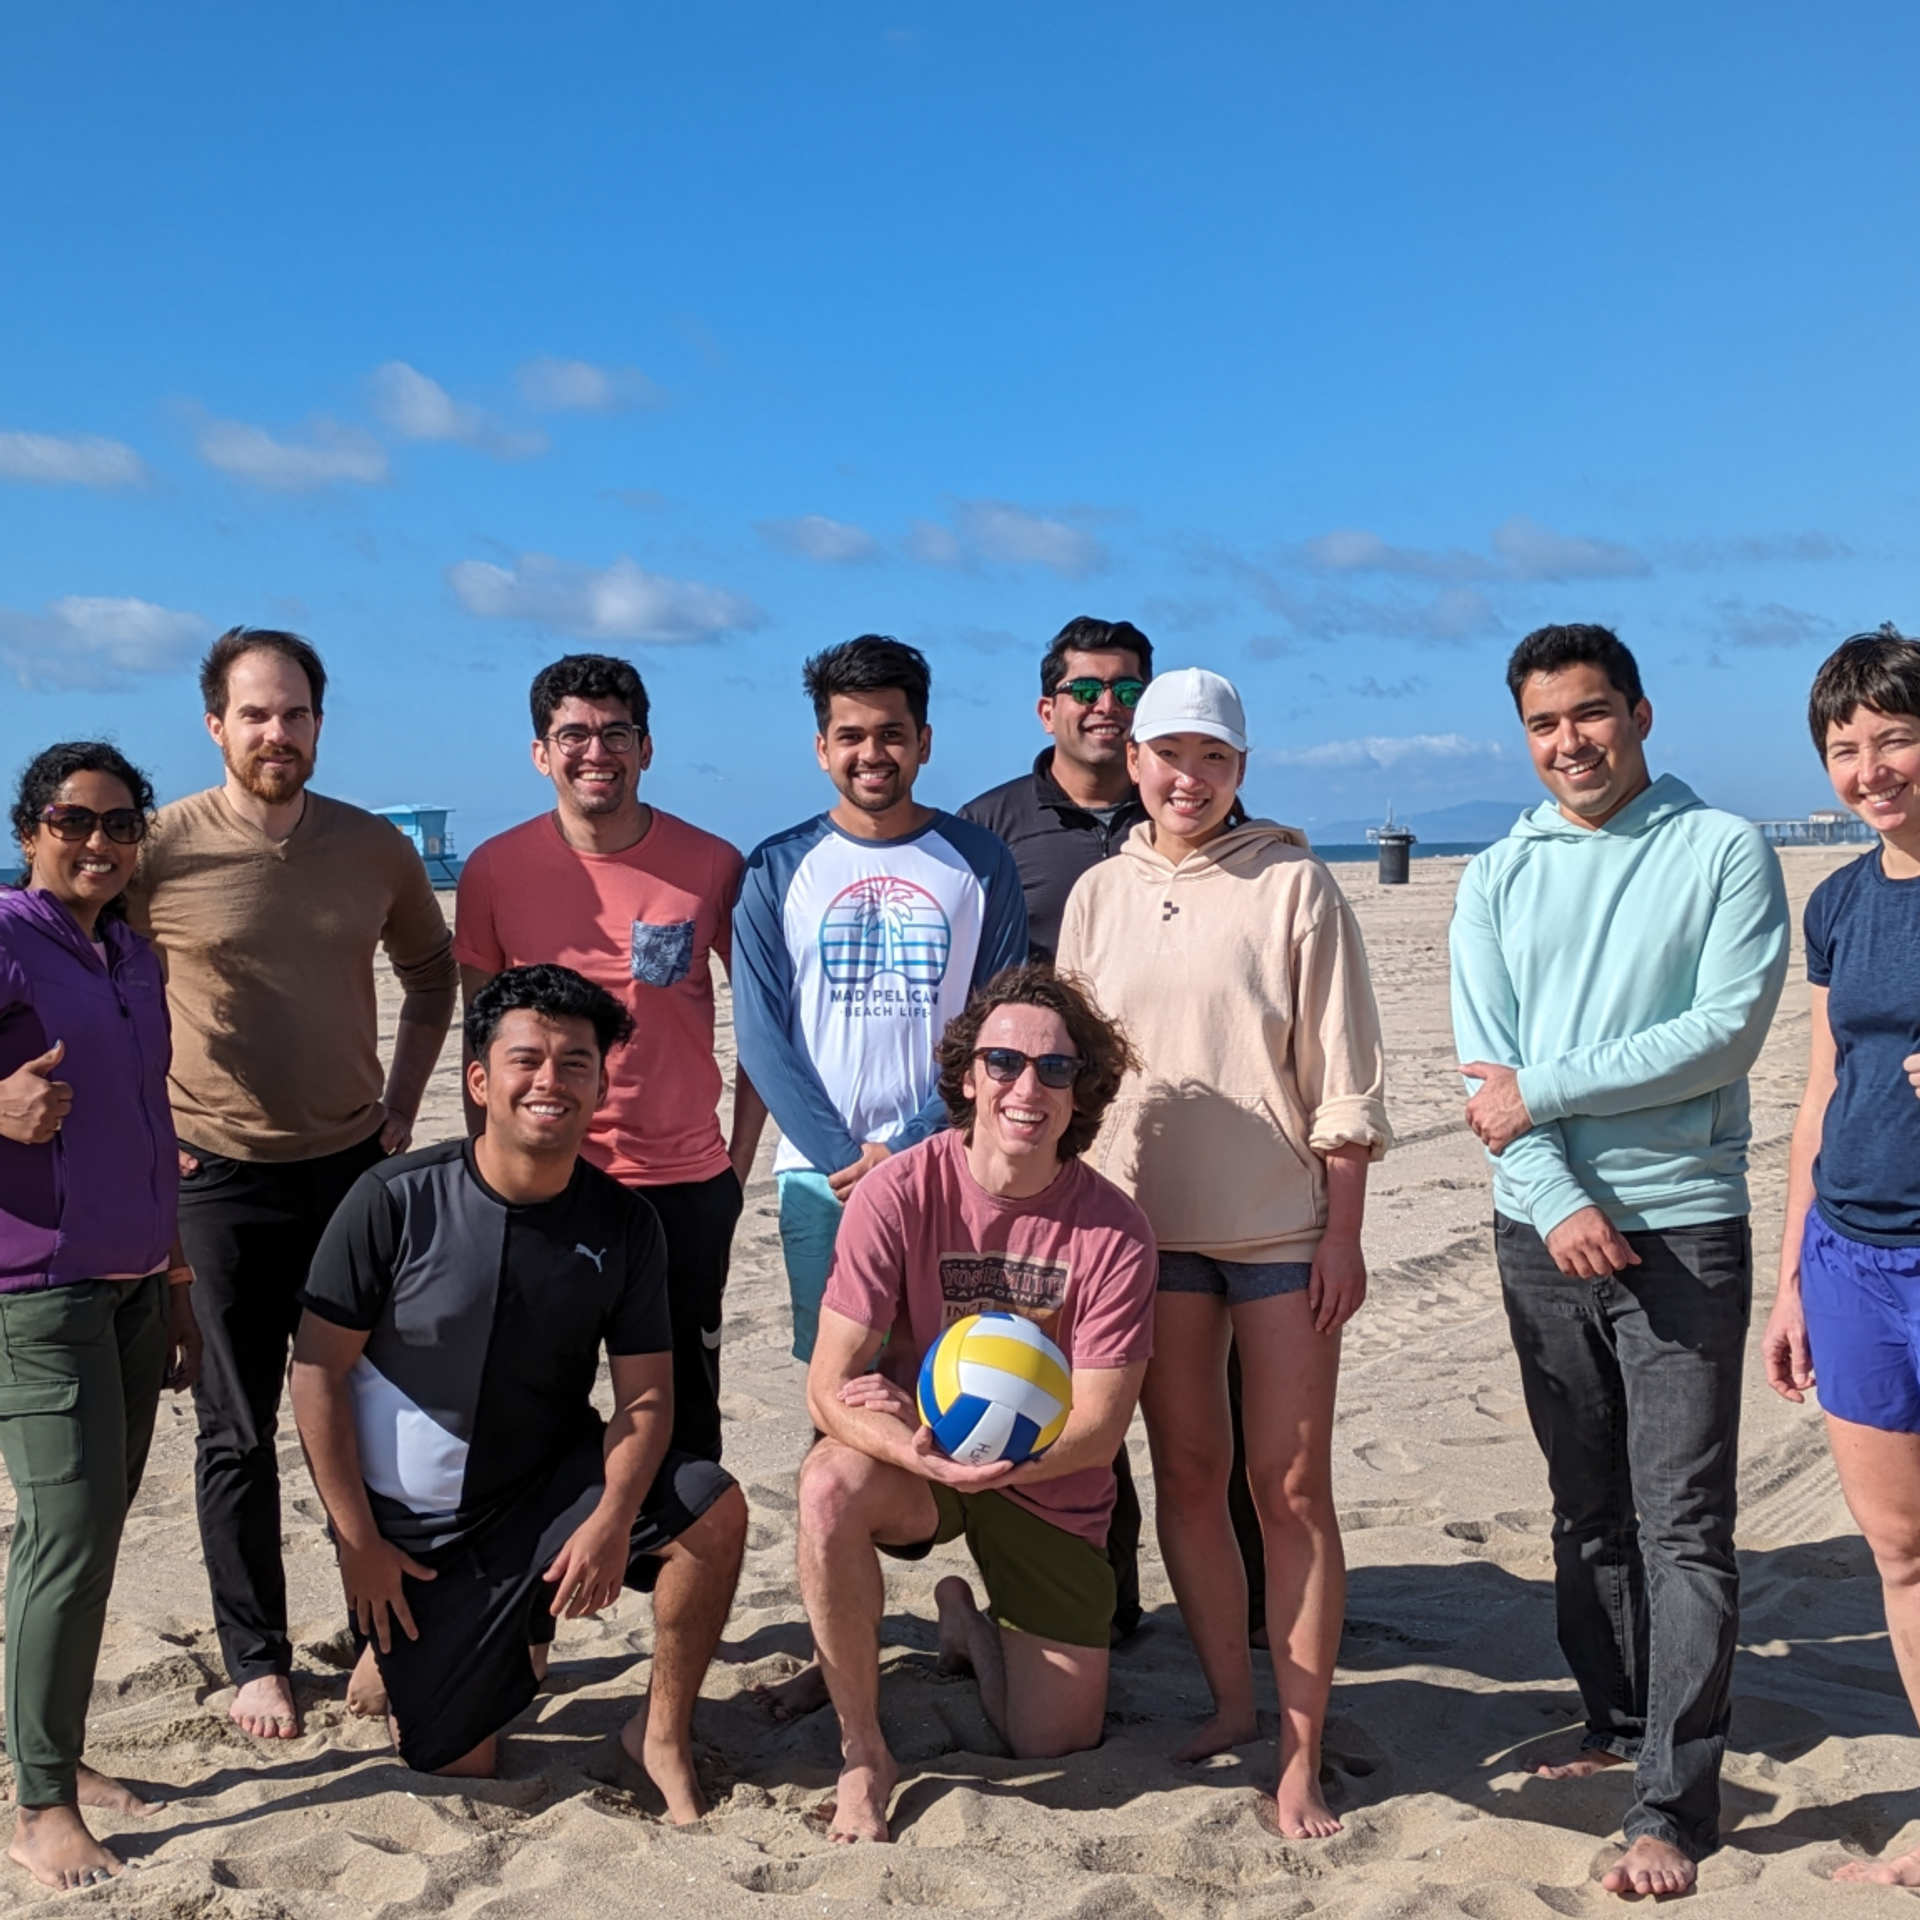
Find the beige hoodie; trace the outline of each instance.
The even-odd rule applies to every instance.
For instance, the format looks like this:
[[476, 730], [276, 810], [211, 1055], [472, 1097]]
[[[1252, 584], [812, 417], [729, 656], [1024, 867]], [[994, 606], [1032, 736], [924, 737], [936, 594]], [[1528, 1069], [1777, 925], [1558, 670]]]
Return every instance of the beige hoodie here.
[[1088, 1158], [1141, 1205], [1162, 1247], [1247, 1262], [1310, 1261], [1327, 1219], [1323, 1153], [1343, 1144], [1365, 1144], [1377, 1159], [1389, 1145], [1380, 1026], [1359, 928], [1339, 888], [1297, 830], [1257, 819], [1230, 830], [1175, 865], [1152, 847], [1150, 823], [1137, 826], [1116, 857], [1091, 869], [1075, 884], [1065, 910], [1056, 965], [1083, 978], [1104, 1010], [1123, 1024], [1145, 1068], [1125, 1081]]

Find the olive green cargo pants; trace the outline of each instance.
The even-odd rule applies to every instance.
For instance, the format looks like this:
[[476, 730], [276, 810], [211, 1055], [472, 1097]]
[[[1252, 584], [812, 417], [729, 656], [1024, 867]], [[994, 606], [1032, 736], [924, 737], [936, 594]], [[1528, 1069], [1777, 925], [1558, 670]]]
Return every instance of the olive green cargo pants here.
[[144, 1470], [167, 1362], [167, 1281], [163, 1273], [136, 1282], [92, 1281], [0, 1297], [0, 1448], [18, 1503], [6, 1578], [5, 1709], [17, 1804], [31, 1808], [74, 1803], [89, 1702], [124, 1520]]

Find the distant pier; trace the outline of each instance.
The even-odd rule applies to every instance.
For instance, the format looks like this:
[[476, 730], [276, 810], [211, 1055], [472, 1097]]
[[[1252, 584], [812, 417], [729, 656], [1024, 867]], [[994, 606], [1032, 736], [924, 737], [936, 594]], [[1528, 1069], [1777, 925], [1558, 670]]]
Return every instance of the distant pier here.
[[1873, 830], [1850, 811], [1818, 810], [1801, 819], [1761, 820], [1754, 822], [1768, 842], [1776, 847], [1841, 845], [1870, 843], [1877, 838]]

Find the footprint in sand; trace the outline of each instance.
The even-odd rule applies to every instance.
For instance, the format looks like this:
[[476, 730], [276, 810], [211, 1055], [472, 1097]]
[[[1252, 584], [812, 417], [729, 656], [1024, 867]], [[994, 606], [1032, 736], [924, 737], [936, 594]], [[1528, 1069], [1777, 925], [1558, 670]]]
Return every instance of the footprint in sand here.
[[1529, 1421], [1522, 1397], [1509, 1390], [1498, 1388], [1481, 1388], [1471, 1396], [1472, 1404], [1478, 1412], [1506, 1427], [1525, 1427]]
[[1353, 1450], [1356, 1457], [1366, 1466], [1377, 1472], [1390, 1475], [1410, 1475], [1420, 1472], [1424, 1464], [1404, 1442], [1387, 1439], [1366, 1442]]

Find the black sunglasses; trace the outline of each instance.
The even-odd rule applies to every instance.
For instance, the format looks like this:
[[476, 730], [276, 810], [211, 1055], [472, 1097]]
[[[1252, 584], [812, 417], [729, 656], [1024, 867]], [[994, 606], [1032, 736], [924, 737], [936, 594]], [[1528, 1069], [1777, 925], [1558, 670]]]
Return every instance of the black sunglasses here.
[[136, 809], [113, 809], [102, 812], [76, 805], [46, 807], [40, 821], [58, 839], [69, 842], [85, 842], [99, 829], [110, 842], [125, 845], [136, 844], [145, 838], [150, 824], [148, 815]]
[[1103, 693], [1110, 690], [1121, 707], [1130, 710], [1136, 706], [1145, 689], [1145, 681], [1129, 675], [1105, 681], [1088, 675], [1063, 682], [1056, 692], [1069, 694], [1080, 704], [1090, 708], [1097, 704]]
[[982, 1061], [989, 1077], [999, 1083], [1011, 1083], [1019, 1079], [1026, 1067], [1031, 1064], [1042, 1086], [1056, 1090], [1063, 1090], [1072, 1086], [1084, 1069], [1085, 1063], [1076, 1056], [1065, 1054], [1030, 1055], [1009, 1047], [976, 1048], [973, 1058]]

